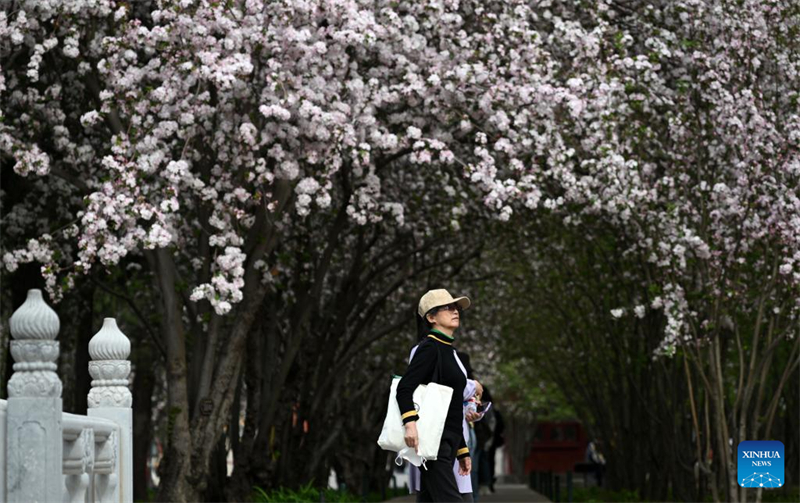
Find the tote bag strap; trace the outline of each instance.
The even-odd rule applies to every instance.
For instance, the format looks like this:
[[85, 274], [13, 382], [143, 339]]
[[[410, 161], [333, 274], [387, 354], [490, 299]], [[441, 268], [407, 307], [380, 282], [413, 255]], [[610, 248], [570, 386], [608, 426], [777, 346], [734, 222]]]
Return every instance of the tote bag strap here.
[[441, 384], [441, 376], [442, 358], [440, 349], [438, 346], [434, 346], [437, 352], [437, 360], [436, 365], [433, 372], [432, 377], [430, 382], [433, 382]]

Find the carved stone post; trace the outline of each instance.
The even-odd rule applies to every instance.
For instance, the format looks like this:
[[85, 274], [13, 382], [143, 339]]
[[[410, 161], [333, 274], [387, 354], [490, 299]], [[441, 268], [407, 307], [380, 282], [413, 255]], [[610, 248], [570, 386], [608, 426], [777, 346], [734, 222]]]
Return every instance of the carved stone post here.
[[119, 446], [119, 455], [116, 461], [116, 475], [102, 476], [109, 478], [95, 481], [97, 490], [106, 494], [98, 494], [98, 498], [104, 500], [110, 496], [110, 500], [126, 503], [133, 501], [132, 452], [132, 396], [128, 387], [131, 365], [127, 358], [130, 354], [130, 341], [119, 329], [114, 318], [105, 318], [102, 328], [89, 342], [89, 353], [92, 360], [89, 364], [89, 372], [93, 379], [88, 397], [88, 416], [111, 419], [120, 425]]
[[10, 344], [11, 353], [15, 362], [13, 368], [14, 372], [7, 386], [9, 396], [7, 410], [7, 472], [7, 497], [9, 502], [40, 502], [61, 501], [63, 496], [62, 455], [62, 401], [61, 396], [62, 384], [56, 373], [59, 344], [55, 339], [59, 332], [60, 324], [58, 316], [43, 300], [41, 290], [29, 290], [26, 301], [15, 311], [10, 320], [10, 330], [13, 339]]

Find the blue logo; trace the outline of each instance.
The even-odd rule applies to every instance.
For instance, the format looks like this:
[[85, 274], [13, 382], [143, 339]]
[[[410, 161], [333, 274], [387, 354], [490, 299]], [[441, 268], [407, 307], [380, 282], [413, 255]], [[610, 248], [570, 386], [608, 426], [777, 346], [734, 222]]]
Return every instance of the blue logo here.
[[784, 444], [779, 441], [743, 441], [738, 444], [738, 469], [737, 474], [738, 482], [741, 487], [756, 488], [773, 488], [782, 487], [785, 482], [784, 475]]

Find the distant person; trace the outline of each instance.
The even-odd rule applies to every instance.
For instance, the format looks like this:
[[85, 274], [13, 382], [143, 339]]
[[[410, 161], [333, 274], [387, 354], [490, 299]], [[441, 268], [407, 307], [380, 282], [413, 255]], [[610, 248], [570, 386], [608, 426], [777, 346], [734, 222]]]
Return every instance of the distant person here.
[[585, 457], [585, 462], [592, 464], [594, 468], [594, 471], [598, 486], [602, 486], [603, 473], [604, 473], [606, 461], [601, 451], [602, 443], [600, 439], [592, 439], [587, 446]]
[[[489, 408], [485, 413], [483, 420], [479, 423], [475, 423], [474, 428], [476, 436], [476, 453], [473, 457], [473, 472], [477, 472], [476, 482], [474, 482], [474, 494], [485, 494], [489, 492], [492, 485], [492, 477], [490, 465], [490, 452], [493, 452], [492, 447], [496, 422], [495, 412], [493, 408]], [[482, 398], [483, 403], [490, 404], [492, 400], [491, 394], [488, 388], [484, 386], [484, 392]]]
[[489, 482], [489, 488], [492, 493], [496, 492], [494, 486], [497, 479], [495, 475], [495, 460], [497, 450], [504, 445], [505, 441], [504, 437], [505, 425], [501, 412], [495, 407], [492, 408], [494, 419], [493, 437], [492, 439], [491, 446], [488, 450]]
[[417, 312], [418, 337], [420, 342], [412, 352], [409, 365], [398, 385], [396, 395], [405, 428], [405, 442], [408, 447], [419, 448], [419, 437], [416, 422], [419, 418], [413, 400], [413, 393], [419, 385], [433, 382], [453, 388], [436, 461], [426, 462], [427, 469], [420, 472], [420, 490], [417, 494], [417, 502], [463, 502], [453, 469], [454, 462], [458, 462], [458, 475], [468, 476], [472, 469], [470, 456], [463, 430], [463, 397], [467, 382], [466, 372], [458, 360], [453, 344], [455, 331], [460, 326], [461, 312], [470, 307], [470, 300], [466, 297], [453, 298], [444, 288], [426, 292], [419, 301]]

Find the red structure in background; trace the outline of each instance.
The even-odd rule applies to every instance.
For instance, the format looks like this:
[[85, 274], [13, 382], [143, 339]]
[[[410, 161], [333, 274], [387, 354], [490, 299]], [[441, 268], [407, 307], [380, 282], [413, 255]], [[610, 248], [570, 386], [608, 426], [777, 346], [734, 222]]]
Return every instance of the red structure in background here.
[[533, 471], [561, 473], [572, 471], [575, 464], [583, 462], [588, 441], [587, 434], [579, 421], [561, 421], [559, 422], [539, 422], [537, 426], [530, 452], [526, 459], [525, 470], [526, 475]]

